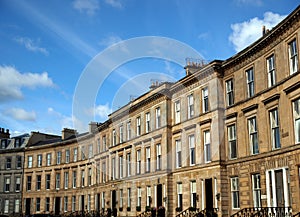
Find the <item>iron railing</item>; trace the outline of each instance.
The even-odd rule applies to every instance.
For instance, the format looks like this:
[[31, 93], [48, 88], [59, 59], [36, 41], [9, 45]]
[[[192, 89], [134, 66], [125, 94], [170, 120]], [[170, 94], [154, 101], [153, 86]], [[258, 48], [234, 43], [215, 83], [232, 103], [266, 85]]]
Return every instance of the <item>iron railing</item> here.
[[233, 217], [292, 217], [291, 207], [250, 207], [249, 208], [245, 208], [230, 216]]
[[300, 212], [299, 212], [295, 214], [294, 213], [293, 217], [300, 217]]
[[201, 210], [200, 208], [190, 207], [176, 215], [176, 217], [217, 217], [217, 213], [218, 209], [217, 208], [207, 209]]
[[193, 207], [190, 207], [182, 211], [178, 214], [177, 213], [176, 217], [193, 217], [197, 215], [199, 212], [200, 214], [201, 209]]
[[219, 216], [217, 214], [218, 208], [214, 208], [212, 209], [205, 209], [200, 211], [196, 216], [199, 217], [215, 217]]

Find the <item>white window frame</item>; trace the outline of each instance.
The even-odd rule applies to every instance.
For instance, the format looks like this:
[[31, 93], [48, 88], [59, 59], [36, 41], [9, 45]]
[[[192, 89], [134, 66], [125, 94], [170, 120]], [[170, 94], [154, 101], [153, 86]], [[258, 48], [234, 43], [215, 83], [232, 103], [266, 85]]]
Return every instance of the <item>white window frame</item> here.
[[55, 186], [56, 190], [59, 190], [60, 188], [60, 173], [56, 173], [55, 178]]
[[253, 199], [253, 203], [255, 208], [260, 207], [261, 207], [261, 177], [259, 173], [255, 174], [252, 174], [252, 183]]
[[105, 209], [105, 192], [102, 192], [101, 195], [101, 208], [104, 209]]
[[112, 146], [115, 146], [117, 142], [116, 139], [116, 131], [114, 128], [112, 131]]
[[205, 113], [209, 111], [209, 98], [208, 93], [209, 95], [208, 91], [208, 87], [206, 87], [202, 89], [202, 112]]
[[298, 144], [300, 143], [300, 98], [299, 98], [294, 101], [293, 102], [293, 110], [294, 122], [295, 138], [295, 143]]
[[231, 201], [232, 209], [238, 209], [240, 208], [240, 204], [239, 187], [239, 178], [237, 177], [231, 177], [230, 181], [231, 187], [231, 199], [232, 199]]
[[69, 172], [65, 171], [67, 172], [64, 172], [64, 189], [68, 189], [69, 183]]
[[119, 194], [119, 208], [123, 208], [123, 189], [120, 189]]
[[137, 206], [141, 207], [142, 194], [142, 190], [141, 187], [138, 187], [137, 190]]
[[190, 135], [188, 136], [189, 152], [189, 158], [190, 166], [194, 166], [196, 162], [196, 154], [195, 141], [195, 137], [193, 133], [192, 135]]
[[254, 84], [255, 86], [254, 79], [254, 69], [253, 67], [247, 70], [246, 71], [247, 87], [247, 97], [250, 98], [254, 96], [255, 94], [255, 88]]
[[42, 176], [40, 175], [36, 175], [36, 190], [39, 191], [41, 190], [41, 184]]
[[[46, 190], [50, 190], [51, 188], [51, 173], [50, 175], [49, 173], [45, 175], [45, 180], [46, 178], [45, 183], [45, 188]], [[49, 180], [48, 178], [49, 176]]]
[[15, 188], [15, 192], [20, 192], [21, 188], [21, 177], [16, 177], [16, 181], [15, 184], [16, 182]]
[[196, 209], [197, 205], [197, 201], [196, 199], [197, 195], [196, 182], [196, 181], [190, 181], [190, 207], [195, 207]]
[[126, 156], [126, 160], [127, 166], [126, 164], [127, 172], [127, 177], [131, 176], [131, 153], [127, 153]]
[[107, 147], [106, 135], [105, 135], [103, 136], [102, 137], [102, 145], [103, 151], [106, 151]]
[[70, 161], [70, 151], [68, 148], [65, 152], [65, 163], [69, 163]]
[[207, 163], [211, 162], [211, 134], [210, 130], [206, 130], [203, 132], [204, 144], [204, 155], [205, 163]]
[[183, 198], [182, 183], [177, 183], [177, 207], [182, 209], [183, 207]]
[[[236, 124], [232, 124], [227, 127], [228, 142], [229, 152], [229, 158], [232, 159], [236, 159], [237, 157], [237, 147], [236, 130]], [[234, 147], [234, 151], [233, 149]]]
[[176, 153], [176, 168], [181, 168], [182, 166], [182, 146], [181, 141], [182, 140], [178, 139], [176, 141], [175, 139]]
[[289, 58], [290, 62], [289, 60], [290, 68], [290, 75], [291, 75], [297, 72], [298, 70], [298, 59], [297, 44], [296, 39], [294, 39], [289, 43], [288, 48], [289, 46]]
[[124, 141], [124, 137], [123, 124], [119, 126], [119, 137], [120, 143], [123, 143]]
[[47, 166], [51, 166], [51, 153], [47, 153]]
[[140, 136], [141, 134], [141, 117], [140, 116], [136, 118], [136, 136]]
[[225, 82], [226, 90], [226, 102], [227, 106], [230, 106], [234, 104], [234, 85], [232, 77], [231, 79], [230, 79]]
[[75, 188], [77, 187], [77, 171], [72, 171], [72, 187]]
[[76, 196], [72, 196], [72, 211], [73, 213], [76, 209]]
[[267, 58], [267, 64], [268, 80], [268, 87], [271, 87], [275, 85], [276, 83], [276, 78], [275, 61], [275, 55], [273, 54]]
[[67, 212], [68, 210], [68, 196], [64, 196], [64, 212]]
[[178, 100], [174, 103], [175, 117], [175, 124], [177, 124], [181, 122], [181, 111], [180, 111], [181, 109], [180, 100]]
[[151, 203], [151, 186], [147, 186], [146, 189], [146, 206], [150, 207]]
[[150, 112], [147, 112], [146, 115], [146, 129], [145, 129], [147, 134], [148, 133], [151, 131], [151, 121], [150, 123], [151, 119]]
[[61, 161], [62, 155], [61, 151], [57, 151], [56, 162], [57, 165], [61, 164]]
[[151, 148], [150, 147], [146, 147], [146, 171], [147, 173], [151, 171]]
[[156, 170], [161, 170], [162, 168], [162, 148], [160, 143], [158, 144], [156, 144]]
[[38, 154], [37, 157], [37, 167], [41, 167], [42, 165], [42, 154]]
[[160, 107], [158, 107], [155, 109], [156, 119], [156, 129], [160, 128], [161, 126], [161, 111]]
[[28, 158], [28, 161], [27, 164], [28, 162], [27, 166], [28, 168], [32, 168], [33, 158], [33, 156], [32, 155], [28, 156], [27, 160]]
[[188, 119], [192, 118], [194, 115], [194, 98], [193, 94], [191, 94], [187, 96], [188, 106]]
[[83, 170], [85, 169], [81, 170], [81, 187], [84, 187], [85, 185], [85, 170]]
[[123, 155], [120, 155], [119, 158], [119, 177], [121, 180], [124, 176], [124, 162]]
[[136, 151], [136, 174], [141, 174], [141, 149], [140, 149]]
[[280, 138], [279, 120], [278, 113], [278, 109], [276, 108], [270, 111], [269, 110], [270, 124], [271, 139], [272, 149], [279, 149], [281, 147]]
[[131, 121], [128, 121], [127, 124], [127, 140], [130, 140], [131, 138]]
[[4, 212], [5, 214], [9, 212], [9, 199], [5, 199], [4, 202]]
[[252, 155], [259, 154], [259, 145], [258, 140], [259, 142], [258, 136], [257, 121], [255, 116], [248, 119], [248, 129], [249, 141], [251, 152]]
[[19, 213], [20, 211], [20, 199], [15, 199], [15, 203], [14, 210], [15, 213]]
[[5, 187], [4, 188], [5, 192], [10, 192], [11, 178], [12, 177], [7, 177], [3, 178], [5, 179]]
[[77, 162], [78, 158], [78, 148], [74, 148], [73, 151], [73, 162]]

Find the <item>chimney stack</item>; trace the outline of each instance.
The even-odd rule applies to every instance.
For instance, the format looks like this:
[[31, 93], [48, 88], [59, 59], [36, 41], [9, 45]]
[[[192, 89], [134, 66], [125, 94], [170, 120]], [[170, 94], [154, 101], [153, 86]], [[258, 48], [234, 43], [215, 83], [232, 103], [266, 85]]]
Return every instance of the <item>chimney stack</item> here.
[[4, 130], [6, 129], [3, 128], [0, 128], [0, 138], [4, 138], [9, 139], [10, 137], [9, 129]]
[[77, 133], [77, 131], [73, 129], [64, 128], [62, 131], [62, 140], [64, 140], [70, 138], [72, 136], [76, 135]]
[[89, 133], [93, 133], [97, 128], [99, 125], [99, 123], [95, 122], [90, 122], [89, 125]]
[[263, 37], [266, 33], [266, 28], [264, 24], [262, 27], [262, 35]]

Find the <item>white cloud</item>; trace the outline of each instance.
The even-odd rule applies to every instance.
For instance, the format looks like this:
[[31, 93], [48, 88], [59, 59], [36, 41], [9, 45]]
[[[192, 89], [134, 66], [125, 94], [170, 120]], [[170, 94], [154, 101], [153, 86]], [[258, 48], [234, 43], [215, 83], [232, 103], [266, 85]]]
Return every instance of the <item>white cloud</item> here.
[[51, 77], [50, 79], [47, 72], [40, 73], [42, 74], [36, 73], [20, 73], [18, 70], [11, 66], [0, 66], [0, 102], [3, 101], [14, 99], [20, 99], [24, 96], [21, 90], [23, 88], [47, 87], [54, 87], [54, 82], [53, 84]]
[[18, 38], [13, 39], [17, 42], [22, 45], [24, 45], [27, 50], [34, 52], [39, 52], [45, 55], [48, 55], [49, 53], [45, 48], [41, 47], [39, 47], [40, 40], [35, 41], [29, 38], [25, 37], [16, 37]]
[[203, 32], [205, 33], [201, 33], [198, 35], [198, 39], [203, 40], [207, 39], [208, 37], [209, 39], [209, 33], [207, 32]]
[[106, 47], [113, 50], [119, 49], [118, 50], [123, 52], [125, 53], [129, 53], [129, 51], [125, 44], [127, 42], [120, 37], [116, 35], [111, 35], [107, 37], [102, 39], [99, 43], [99, 45]]
[[107, 119], [109, 114], [112, 112], [111, 108], [110, 108], [108, 103], [104, 104], [106, 105], [99, 105], [95, 107], [95, 115], [100, 117], [101, 119], [105, 120]]
[[100, 119], [100, 121], [104, 121], [108, 119], [108, 116], [111, 112], [112, 114], [112, 109], [110, 108], [108, 103], [107, 103], [103, 105], [98, 105], [93, 108], [91, 108], [87, 109], [85, 113], [88, 115], [92, 117], [94, 116], [98, 116]]
[[87, 13], [89, 15], [94, 15], [95, 13], [99, 8], [99, 2], [96, 0], [76, 0], [74, 1], [73, 2], [73, 7], [77, 10], [78, 10], [82, 13]]
[[86, 132], [88, 129], [88, 125], [84, 123], [80, 120], [74, 116], [67, 116], [62, 114], [51, 107], [49, 107], [47, 111], [49, 115], [53, 117], [55, 121], [61, 125], [61, 129], [66, 128], [70, 128], [75, 129], [79, 132]]
[[111, 5], [113, 7], [118, 8], [122, 8], [122, 6], [121, 1], [117, 0], [105, 0], [105, 3]]
[[267, 29], [271, 29], [273, 27], [286, 17], [286, 15], [281, 15], [270, 12], [265, 12], [264, 15], [263, 19], [259, 19], [258, 17], [252, 18], [251, 20], [240, 23], [232, 24], [231, 27], [232, 31], [233, 31], [229, 37], [229, 42], [233, 43], [234, 47], [237, 52], [241, 50], [249, 45], [258, 39], [262, 36], [262, 25], [266, 26]]
[[25, 111], [24, 109], [20, 108], [11, 108], [4, 111], [4, 113], [5, 115], [10, 116], [14, 119], [20, 121], [36, 121], [36, 113], [33, 111]]
[[118, 36], [114, 35], [110, 35], [112, 36], [109, 36], [105, 38], [102, 39], [99, 43], [100, 45], [108, 47], [120, 42], [121, 41], [123, 40]]

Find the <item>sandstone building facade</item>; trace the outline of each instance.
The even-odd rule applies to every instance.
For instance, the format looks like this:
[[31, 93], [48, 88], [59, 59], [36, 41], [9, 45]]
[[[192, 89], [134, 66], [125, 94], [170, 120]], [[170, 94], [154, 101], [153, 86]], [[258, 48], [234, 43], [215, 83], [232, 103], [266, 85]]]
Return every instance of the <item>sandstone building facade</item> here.
[[290, 211], [297, 214], [300, 210], [300, 156], [300, 74], [299, 70], [300, 8], [298, 6], [289, 16], [251, 45], [227, 60], [222, 61], [216, 60], [206, 64], [188, 63], [186, 67], [186, 76], [177, 82], [154, 85], [151, 90], [111, 114], [105, 123], [91, 123], [89, 133], [77, 135], [75, 131], [64, 128], [61, 139], [32, 142], [26, 147], [23, 188], [23, 213], [50, 213], [59, 214], [79, 211], [106, 210], [110, 208], [119, 216], [137, 216], [151, 207], [165, 207], [168, 216], [179, 215], [191, 206], [201, 211], [216, 208], [218, 215], [229, 216], [249, 207], [290, 207]]
[[25, 134], [18, 136], [14, 137], [10, 137], [9, 130], [4, 130], [6, 129], [2, 128], [0, 130], [0, 214], [6, 215], [10, 214], [14, 214], [18, 215], [22, 213], [22, 195], [23, 173], [24, 149], [29, 139], [29, 135]]

